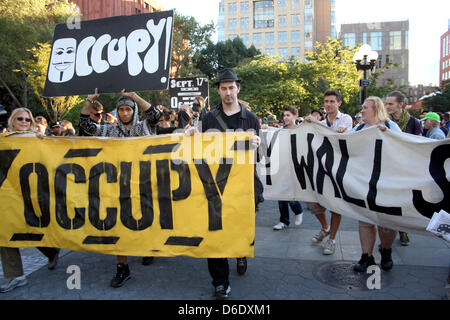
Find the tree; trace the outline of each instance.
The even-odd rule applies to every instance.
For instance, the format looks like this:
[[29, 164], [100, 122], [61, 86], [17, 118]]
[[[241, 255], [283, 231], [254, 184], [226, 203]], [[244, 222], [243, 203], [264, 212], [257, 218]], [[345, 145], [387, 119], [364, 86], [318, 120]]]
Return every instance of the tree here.
[[[343, 47], [340, 41], [330, 39], [325, 43], [317, 43], [314, 52], [307, 54], [306, 62], [293, 59], [282, 59], [278, 56], [258, 56], [252, 61], [241, 65], [236, 68], [237, 75], [243, 80], [240, 94], [240, 98], [249, 102], [253, 111], [260, 115], [268, 111], [280, 117], [284, 107], [290, 105], [296, 106], [301, 116], [307, 115], [314, 109], [320, 108], [323, 104], [323, 93], [328, 89], [337, 89], [342, 93], [344, 102], [344, 111], [352, 97], [358, 92], [358, 85], [360, 76], [351, 59], [356, 49], [352, 50], [347, 47]], [[210, 101], [215, 102], [217, 97], [212, 96]]]
[[192, 75], [197, 75], [198, 71], [192, 61], [192, 59], [196, 52], [200, 51], [206, 46], [214, 31], [214, 23], [207, 24], [202, 26], [196, 21], [194, 17], [185, 16], [175, 12], [174, 19], [174, 26], [172, 52], [172, 66], [173, 72], [172, 76], [176, 77], [180, 77]]
[[424, 106], [425, 108], [429, 108], [429, 111], [438, 112], [442, 112], [442, 113], [450, 111], [450, 83], [445, 83], [447, 84], [443, 84], [443, 87], [441, 93], [437, 93], [433, 96], [425, 99], [424, 102]]
[[215, 44], [212, 41], [208, 40], [205, 48], [195, 54], [193, 59], [195, 67], [202, 71], [202, 73], [212, 79], [217, 75], [218, 71], [227, 68], [234, 68], [243, 63], [247, 63], [260, 53], [253, 45], [247, 48], [240, 38], [238, 36], [232, 40], [228, 40], [224, 42], [219, 42]]
[[73, 15], [76, 11], [76, 5], [66, 0], [53, 1], [47, 0], [0, 0], [0, 39], [0, 48], [1, 52], [0, 65], [0, 75], [2, 84], [1, 93], [5, 98], [7, 95], [16, 97], [16, 105], [23, 105], [26, 100], [23, 96], [27, 96], [28, 92], [24, 93], [26, 73], [22, 72], [14, 72], [14, 70], [22, 70], [21, 62], [32, 58], [32, 54], [29, 50], [38, 43], [46, 43], [51, 41], [55, 24], [65, 22], [69, 16]]
[[31, 54], [32, 58], [23, 62], [23, 70], [28, 76], [27, 80], [34, 93], [39, 99], [49, 118], [54, 122], [63, 119], [72, 108], [83, 101], [79, 96], [57, 97], [46, 98], [42, 96], [45, 84], [47, 72], [51, 51], [51, 46], [47, 43], [42, 43], [28, 50]]
[[354, 95], [358, 92], [360, 76], [352, 60], [354, 54], [358, 48], [353, 49], [343, 46], [341, 40], [330, 39], [325, 43], [316, 43], [314, 52], [305, 54], [307, 62], [303, 64], [298, 77], [304, 79], [305, 83], [306, 96], [304, 98], [304, 102], [310, 110], [323, 106], [323, 93], [328, 89], [336, 89], [342, 94], [343, 100], [343, 104], [341, 110], [346, 113], [353, 113], [353, 106], [349, 103]]

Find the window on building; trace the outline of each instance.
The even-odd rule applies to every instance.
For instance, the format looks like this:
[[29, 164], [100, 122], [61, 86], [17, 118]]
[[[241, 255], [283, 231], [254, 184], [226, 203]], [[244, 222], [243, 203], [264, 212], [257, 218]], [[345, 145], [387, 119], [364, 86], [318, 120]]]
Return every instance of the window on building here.
[[301, 9], [301, 5], [300, 0], [292, 0], [291, 7], [292, 10], [299, 10]]
[[265, 50], [265, 54], [268, 55], [275, 55], [275, 49], [271, 48], [266, 48]]
[[249, 28], [249, 18], [241, 18], [240, 21], [240, 29], [244, 30], [248, 30]]
[[409, 49], [409, 33], [407, 29], [405, 32], [405, 43], [404, 45], [405, 49]]
[[274, 44], [275, 40], [275, 37], [274, 32], [266, 32], [265, 35], [265, 44]]
[[300, 56], [300, 51], [301, 53], [300, 49], [301, 51], [300, 47], [295, 47], [291, 48], [291, 57], [295, 59], [296, 58], [299, 56]]
[[287, 32], [285, 31], [281, 31], [283, 32], [278, 32], [278, 43], [287, 43], [288, 39], [287, 41]]
[[312, 50], [313, 48], [313, 44], [312, 40], [306, 39], [305, 40], [304, 46], [305, 50]]
[[392, 50], [401, 50], [402, 48], [402, 38], [401, 31], [393, 31], [389, 32], [389, 49]]
[[296, 43], [297, 43], [301, 42], [301, 32], [299, 31], [292, 31], [291, 34], [291, 42]]
[[386, 55], [386, 64], [389, 64], [391, 61], [390, 55]]
[[243, 14], [248, 14], [249, 12], [249, 2], [247, 1], [243, 2], [241, 2], [240, 5], [240, 13]]
[[292, 15], [291, 16], [291, 26], [300, 26], [301, 22], [300, 15], [298, 14], [294, 14]]
[[278, 17], [278, 27], [286, 27], [287, 25], [287, 16], [285, 15], [281, 15], [279, 16]]
[[288, 58], [288, 49], [286, 48], [279, 48], [278, 51], [279, 56], [285, 59]]
[[380, 51], [383, 50], [382, 47], [382, 32], [371, 32], [370, 35], [370, 44], [372, 48], [372, 50]]
[[231, 3], [228, 3], [228, 14], [233, 15], [233, 14], [237, 14], [237, 3], [235, 2]]
[[368, 35], [365, 31], [363, 34], [363, 38], [362, 43], [364, 44], [368, 44]]
[[382, 56], [380, 55], [379, 54], [377, 64], [377, 68], [382, 68]]
[[253, 6], [254, 4], [254, 28], [270, 28], [274, 27], [274, 8], [273, 1], [254, 1]]
[[308, 8], [312, 8], [312, 0], [305, 0], [305, 9]]
[[262, 34], [260, 33], [254, 33], [253, 36], [253, 44], [256, 45], [261, 45], [262, 43]]
[[244, 45], [249, 46], [250, 42], [249, 34], [241, 34], [240, 37], [244, 44]]
[[347, 46], [352, 49], [353, 48], [356, 46], [356, 34], [354, 33], [345, 33], [344, 36], [344, 45]]
[[278, 4], [278, 11], [286, 11], [287, 9], [287, 0], [277, 0]]
[[228, 19], [228, 30], [236, 30], [237, 28], [237, 19]]
[[305, 35], [305, 39], [311, 39], [313, 38], [312, 29], [312, 23], [305, 23], [304, 30]]
[[237, 34], [229, 34], [228, 36], [228, 40], [232, 40], [231, 41], [235, 39], [236, 37], [237, 39]]

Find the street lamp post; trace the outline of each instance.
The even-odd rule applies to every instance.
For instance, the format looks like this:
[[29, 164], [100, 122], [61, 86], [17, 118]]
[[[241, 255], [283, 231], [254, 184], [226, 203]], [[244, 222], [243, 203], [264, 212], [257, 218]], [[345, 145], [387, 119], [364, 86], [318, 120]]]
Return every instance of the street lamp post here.
[[353, 57], [353, 61], [355, 64], [358, 71], [363, 71], [363, 77], [360, 81], [360, 103], [363, 104], [367, 94], [367, 88], [370, 84], [370, 82], [367, 78], [367, 72], [375, 69], [376, 62], [378, 58], [378, 53], [371, 48], [369, 44], [363, 44]]

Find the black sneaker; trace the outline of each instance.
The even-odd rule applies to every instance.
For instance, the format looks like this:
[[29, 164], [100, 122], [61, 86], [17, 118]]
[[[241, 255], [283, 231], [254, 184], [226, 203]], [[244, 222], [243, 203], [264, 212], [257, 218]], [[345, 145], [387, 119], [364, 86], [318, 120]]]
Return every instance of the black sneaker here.
[[244, 275], [247, 269], [247, 261], [245, 257], [243, 258], [237, 258], [237, 273], [240, 275]]
[[143, 257], [142, 260], [142, 265], [149, 265], [153, 263], [154, 257]]
[[381, 257], [380, 267], [385, 271], [389, 271], [393, 267], [393, 263], [391, 255], [392, 253], [392, 249], [388, 249], [382, 248], [380, 246], [379, 250]]
[[124, 282], [130, 279], [131, 278], [129, 269], [128, 264], [119, 263], [118, 265], [117, 263], [117, 271], [116, 275], [111, 281], [110, 285], [115, 288], [120, 287], [124, 284]]
[[402, 246], [408, 246], [410, 242], [408, 235], [406, 232], [399, 232], [400, 237], [398, 238], [400, 238], [400, 242]]
[[226, 289], [224, 285], [219, 285], [215, 287], [215, 298], [218, 300], [223, 300], [228, 298], [228, 294], [230, 293], [231, 289], [232, 288], [228, 285]]
[[48, 264], [47, 266], [49, 270], [54, 270], [58, 262], [59, 255], [59, 251], [53, 258], [48, 260]]
[[360, 261], [354, 266], [353, 270], [357, 272], [366, 272], [368, 267], [372, 265], [376, 265], [375, 261], [373, 256], [369, 257], [368, 254], [362, 254]]

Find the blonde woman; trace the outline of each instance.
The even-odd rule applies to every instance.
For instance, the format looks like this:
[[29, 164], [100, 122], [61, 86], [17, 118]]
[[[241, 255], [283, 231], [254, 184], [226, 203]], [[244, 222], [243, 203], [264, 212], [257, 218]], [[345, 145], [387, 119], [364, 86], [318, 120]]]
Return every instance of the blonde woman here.
[[[388, 128], [394, 131], [401, 132], [400, 128], [394, 121], [390, 120], [383, 103], [379, 97], [373, 97], [373, 96], [366, 99], [363, 104], [361, 112], [362, 120], [362, 124], [358, 125], [353, 128], [353, 131], [365, 130], [370, 127], [376, 126], [382, 131], [386, 131]], [[365, 272], [370, 265], [376, 265], [373, 255], [373, 251], [376, 240], [377, 226], [365, 222], [359, 221], [359, 232], [362, 254], [360, 261], [354, 267], [354, 271], [361, 272]], [[393, 267], [392, 255], [392, 245], [396, 237], [397, 231], [389, 229], [384, 227], [378, 226], [378, 233], [381, 243], [379, 250], [381, 255], [381, 261], [380, 265], [383, 270], [388, 271]]]
[[[16, 288], [27, 284], [27, 280], [24, 274], [20, 252], [18, 248], [0, 247], [0, 253], [4, 277], [5, 279], [9, 279], [5, 285], [0, 286], [0, 293], [8, 292]], [[8, 136], [38, 137], [42, 138], [45, 136], [36, 131], [36, 124], [30, 110], [26, 108], [17, 108], [12, 113], [8, 120], [8, 124], [10, 131], [7, 135]], [[58, 259], [59, 249], [53, 248], [37, 247], [49, 260], [48, 267], [51, 270], [55, 268]]]

